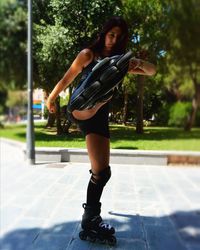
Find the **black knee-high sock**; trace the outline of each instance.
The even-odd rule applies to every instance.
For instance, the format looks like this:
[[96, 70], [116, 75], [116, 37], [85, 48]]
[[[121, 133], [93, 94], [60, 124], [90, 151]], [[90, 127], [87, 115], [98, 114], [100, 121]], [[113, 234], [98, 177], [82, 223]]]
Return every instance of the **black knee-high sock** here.
[[90, 170], [90, 172], [92, 175], [89, 182], [87, 190], [87, 205], [92, 206], [98, 206], [104, 187], [110, 178], [111, 177], [111, 173], [110, 166], [109, 166], [103, 170], [99, 173], [98, 174], [98, 178], [95, 178], [95, 174], [92, 173], [92, 170]]
[[102, 185], [95, 184], [90, 180], [88, 184], [87, 193], [87, 205], [91, 206], [95, 206], [99, 203], [103, 190], [104, 186]]

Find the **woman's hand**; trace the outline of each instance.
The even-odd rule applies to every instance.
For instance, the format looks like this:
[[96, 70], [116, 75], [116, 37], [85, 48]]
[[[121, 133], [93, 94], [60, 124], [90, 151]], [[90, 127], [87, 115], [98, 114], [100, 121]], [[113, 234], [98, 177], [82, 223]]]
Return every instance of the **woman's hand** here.
[[48, 109], [50, 113], [55, 113], [56, 111], [55, 101], [52, 101], [52, 100], [49, 96], [46, 103], [47, 109]]
[[141, 60], [137, 58], [131, 58], [129, 65], [130, 69], [134, 69], [139, 68], [140, 64], [141, 64]]
[[148, 62], [141, 59], [136, 58], [132, 58], [129, 62], [129, 67], [128, 72], [130, 73], [144, 75], [152, 76], [153, 75], [156, 73], [156, 69], [155, 65], [152, 65], [154, 64]]

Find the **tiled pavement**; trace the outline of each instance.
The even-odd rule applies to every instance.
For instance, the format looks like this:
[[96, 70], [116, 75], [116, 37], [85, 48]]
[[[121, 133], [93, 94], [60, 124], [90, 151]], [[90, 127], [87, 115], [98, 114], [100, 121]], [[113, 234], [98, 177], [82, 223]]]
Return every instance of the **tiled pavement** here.
[[0, 250], [76, 250], [99, 249], [148, 250], [200, 250], [200, 167], [175, 167], [139, 165], [112, 165], [112, 177], [104, 191], [102, 199], [102, 217], [116, 228], [117, 245], [113, 247], [81, 241], [78, 236], [81, 216], [83, 212], [81, 205], [85, 201], [86, 189], [89, 178], [89, 164], [73, 163], [60, 163], [38, 164], [29, 167], [24, 160], [22, 150], [10, 144], [0, 141], [1, 153], [1, 243]]

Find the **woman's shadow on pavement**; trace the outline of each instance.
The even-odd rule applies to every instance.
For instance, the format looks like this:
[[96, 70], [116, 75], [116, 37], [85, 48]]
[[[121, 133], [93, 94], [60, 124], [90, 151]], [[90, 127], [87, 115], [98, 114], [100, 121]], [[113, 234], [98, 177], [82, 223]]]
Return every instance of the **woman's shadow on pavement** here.
[[178, 211], [168, 216], [159, 217], [125, 214], [126, 213], [109, 212], [111, 219], [109, 219], [109, 223], [113, 225], [116, 229], [117, 245], [113, 247], [105, 245], [92, 243], [80, 240], [78, 236], [80, 229], [80, 221], [74, 221], [58, 224], [49, 228], [24, 228], [13, 230], [2, 236], [0, 240], [1, 242], [0, 249], [3, 250], [68, 250], [105, 249], [144, 250], [150, 249], [153, 250], [185, 250], [189, 249], [196, 250], [200, 247], [200, 210], [195, 210], [193, 211]]

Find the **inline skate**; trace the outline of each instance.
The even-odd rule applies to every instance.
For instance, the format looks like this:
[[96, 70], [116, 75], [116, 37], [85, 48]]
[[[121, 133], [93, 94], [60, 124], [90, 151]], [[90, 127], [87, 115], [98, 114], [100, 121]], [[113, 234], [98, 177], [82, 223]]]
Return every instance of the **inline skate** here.
[[82, 219], [81, 225], [83, 230], [79, 233], [79, 236], [81, 240], [87, 240], [91, 242], [97, 242], [110, 245], [112, 246], [116, 245], [117, 241], [115, 235], [114, 237], [115, 230], [113, 227], [108, 224], [104, 223], [100, 215], [100, 211], [101, 203], [100, 203], [95, 207], [88, 206], [88, 205], [84, 203], [83, 205], [84, 211], [85, 209]]
[[113, 94], [113, 90], [118, 86], [123, 79], [128, 70], [129, 61], [132, 57], [132, 52], [130, 51], [125, 54], [111, 57], [107, 57], [98, 63], [93, 67], [92, 71], [84, 81], [80, 87], [73, 93], [71, 99], [69, 103], [69, 111], [73, 113], [73, 110], [80, 110], [89, 109], [94, 106], [98, 103], [102, 101], [102, 97], [105, 100], [111, 98]]

